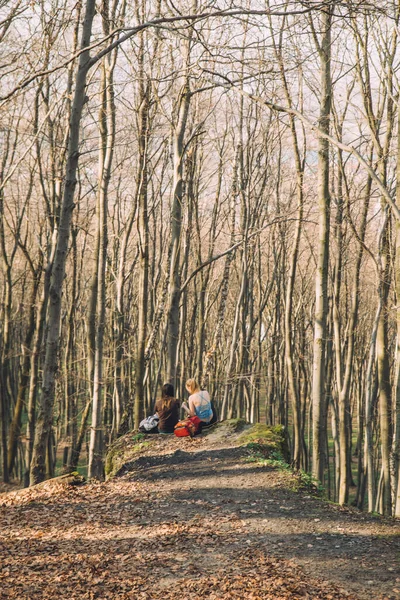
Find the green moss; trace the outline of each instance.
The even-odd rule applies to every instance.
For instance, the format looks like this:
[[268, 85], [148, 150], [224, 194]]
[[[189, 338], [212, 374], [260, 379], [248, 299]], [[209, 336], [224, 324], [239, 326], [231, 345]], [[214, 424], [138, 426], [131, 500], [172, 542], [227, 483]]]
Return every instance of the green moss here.
[[284, 428], [281, 426], [268, 426], [264, 424], [260, 423], [253, 425], [248, 429], [239, 437], [239, 441], [244, 443], [248, 443], [257, 441], [261, 440], [276, 443], [280, 441], [283, 435]]
[[261, 457], [281, 461], [286, 463], [290, 460], [290, 456], [287, 438], [285, 429], [282, 425], [274, 426], [269, 426], [259, 423], [250, 427], [239, 436], [238, 441], [244, 445], [248, 445], [250, 451], [254, 453], [258, 453]]

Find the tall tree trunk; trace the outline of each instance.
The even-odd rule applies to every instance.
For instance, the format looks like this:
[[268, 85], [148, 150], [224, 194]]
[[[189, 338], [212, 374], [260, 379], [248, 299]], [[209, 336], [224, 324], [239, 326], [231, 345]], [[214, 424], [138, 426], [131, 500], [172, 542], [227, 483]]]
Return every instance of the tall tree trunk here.
[[[395, 373], [395, 390], [394, 413], [394, 431], [392, 451], [393, 487], [394, 500], [393, 505], [395, 517], [400, 517], [400, 222], [396, 219], [395, 230], [395, 260], [394, 271], [396, 298], [396, 319], [397, 329]], [[398, 129], [397, 160], [396, 201], [400, 208], [400, 105], [397, 113]]]
[[[115, 109], [113, 79], [113, 73], [115, 62], [113, 55], [104, 58], [102, 66], [101, 91], [101, 105], [99, 119], [100, 137], [99, 160], [99, 183], [97, 209], [98, 237], [99, 241], [97, 267], [96, 329], [95, 338], [95, 352], [93, 382], [92, 420], [89, 447], [89, 457], [88, 474], [89, 478], [103, 479], [104, 475], [103, 458], [104, 445], [103, 422], [103, 399], [106, 389], [104, 382], [104, 336], [106, 312], [106, 273], [108, 234], [107, 218], [108, 206], [108, 190], [111, 172], [114, 149], [115, 131]], [[107, 4], [103, 3], [103, 32], [108, 35], [110, 25]]]
[[168, 315], [167, 361], [167, 379], [176, 387], [176, 368], [179, 333], [180, 275], [180, 263], [183, 193], [183, 171], [184, 149], [184, 138], [189, 110], [191, 94], [188, 77], [182, 88], [179, 96], [177, 121], [173, 133], [173, 184], [171, 218], [171, 249], [169, 301]]
[[[211, 347], [207, 352], [205, 359], [202, 381], [203, 390], [207, 388], [209, 381], [210, 375], [215, 367], [215, 358], [221, 339], [226, 313], [226, 308], [229, 289], [231, 265], [235, 254], [231, 252], [226, 255], [221, 287], [221, 294], [217, 317], [217, 321], [213, 337], [213, 341]], [[239, 159], [241, 151], [241, 145], [238, 145], [236, 152], [232, 181], [230, 215], [230, 247], [234, 245], [236, 229], [236, 206], [238, 198], [238, 177]], [[226, 402], [220, 417], [226, 412]]]
[[80, 48], [82, 52], [80, 56], [70, 122], [70, 132], [66, 170], [66, 177], [60, 212], [59, 231], [52, 272], [49, 296], [49, 311], [47, 319], [47, 333], [45, 362], [43, 372], [43, 379], [30, 472], [30, 485], [42, 482], [45, 478], [45, 459], [48, 440], [52, 425], [55, 387], [55, 378], [58, 360], [62, 291], [70, 231], [71, 218], [74, 205], [74, 195], [76, 184], [76, 174], [79, 156], [79, 136], [82, 111], [86, 98], [85, 93], [87, 73], [90, 65], [88, 47], [90, 43], [95, 6], [95, 0], [87, 0]]
[[51, 271], [54, 258], [56, 229], [53, 232], [53, 242], [44, 275], [43, 289], [39, 305], [37, 311], [35, 333], [30, 360], [30, 374], [27, 413], [25, 460], [24, 487], [28, 487], [30, 482], [30, 468], [33, 452], [36, 423], [36, 403], [39, 375], [39, 366], [43, 342], [46, 315], [47, 311], [50, 285]]
[[[11, 402], [11, 392], [9, 379], [10, 375], [10, 339], [11, 333], [10, 329], [11, 313], [12, 292], [11, 261], [7, 254], [4, 226], [4, 199], [3, 186], [1, 186], [0, 193], [0, 254], [1, 264], [4, 274], [4, 286], [2, 302], [2, 327], [0, 330], [0, 383], [1, 387], [0, 398], [1, 439], [3, 482], [9, 483], [8, 447], [7, 442]], [[4, 165], [3, 163], [0, 175], [0, 181], [3, 181], [3, 173]], [[3, 158], [3, 162], [7, 159]]]
[[[303, 445], [301, 421], [301, 412], [299, 392], [297, 387], [294, 363], [294, 344], [292, 326], [293, 298], [295, 283], [304, 208], [304, 160], [302, 160], [294, 116], [290, 114], [289, 119], [296, 170], [297, 214], [297, 222], [289, 262], [289, 273], [286, 290], [284, 324], [285, 322], [285, 358], [287, 373], [289, 394], [292, 408], [293, 422], [292, 464], [296, 470], [300, 469]], [[288, 106], [292, 108], [292, 99], [285, 71], [282, 50], [283, 36], [283, 27], [287, 27], [287, 22], [284, 18], [282, 29], [279, 36], [278, 44], [273, 40], [274, 51], [279, 65], [282, 82]], [[302, 101], [302, 90], [299, 95]], [[272, 27], [272, 22], [270, 17], [270, 27]]]
[[379, 292], [380, 300], [382, 308], [379, 319], [378, 325], [376, 346], [377, 368], [379, 384], [379, 407], [380, 425], [383, 484], [383, 509], [385, 515], [392, 515], [391, 481], [390, 474], [390, 453], [392, 436], [391, 427], [391, 394], [390, 371], [388, 349], [388, 315], [389, 311], [388, 302], [390, 287], [390, 248], [389, 244], [390, 234], [390, 219], [389, 208], [385, 207], [384, 223], [381, 240], [381, 262]]
[[[318, 257], [316, 277], [316, 296], [313, 351], [313, 375], [312, 392], [313, 414], [313, 451], [312, 474], [318, 480], [323, 482], [326, 463], [327, 407], [325, 384], [325, 348], [327, 329], [326, 325], [328, 305], [327, 298], [329, 254], [330, 202], [329, 183], [329, 142], [321, 136], [318, 141], [318, 189], [319, 215], [319, 238]], [[321, 43], [318, 47], [320, 59], [320, 106], [319, 127], [322, 132], [329, 133], [332, 88], [330, 70], [331, 40], [331, 5], [322, 10], [321, 19]]]
[[[139, 429], [139, 424], [144, 414], [144, 395], [145, 358], [147, 327], [148, 289], [149, 269], [149, 238], [148, 215], [148, 181], [147, 164], [148, 160], [147, 153], [148, 140], [149, 100], [150, 90], [149, 83], [145, 90], [143, 81], [144, 73], [141, 68], [141, 99], [138, 116], [139, 134], [138, 194], [138, 206], [139, 210], [138, 219], [139, 255], [139, 287], [138, 310], [138, 338], [136, 362], [136, 377], [134, 423], [135, 429]], [[144, 49], [142, 40], [140, 54], [141, 52], [141, 64], [144, 58]]]
[[[347, 350], [343, 375], [340, 369], [341, 376], [337, 376], [338, 380], [339, 394], [339, 425], [340, 447], [340, 470], [339, 495], [338, 499], [340, 505], [348, 502], [349, 490], [350, 483], [349, 476], [349, 471], [351, 459], [350, 450], [350, 443], [348, 431], [348, 421], [350, 417], [350, 394], [353, 369], [356, 327], [358, 322], [360, 278], [361, 264], [364, 248], [364, 242], [366, 230], [372, 181], [370, 176], [367, 181], [365, 195], [360, 231], [357, 235], [359, 242], [359, 248], [357, 254], [352, 287], [352, 294], [349, 321], [347, 328]], [[339, 352], [341, 347], [341, 339], [336, 330], [336, 351]], [[339, 304], [339, 299], [336, 297], [335, 304]], [[349, 211], [348, 202], [347, 203], [347, 211]]]
[[18, 449], [18, 444], [20, 433], [22, 412], [29, 383], [32, 346], [32, 341], [34, 336], [36, 320], [35, 313], [36, 300], [41, 276], [41, 270], [42, 266], [40, 263], [37, 271], [33, 273], [34, 279], [31, 295], [29, 301], [29, 323], [22, 349], [22, 368], [15, 407], [10, 429], [8, 445], [8, 470], [10, 474], [13, 471]]
[[364, 448], [365, 458], [364, 463], [366, 467], [368, 504], [368, 511], [372, 513], [375, 509], [375, 501], [376, 497], [375, 490], [374, 446], [373, 441], [373, 427], [375, 396], [375, 382], [377, 378], [374, 373], [374, 368], [376, 352], [376, 344], [377, 334], [382, 306], [380, 298], [374, 321], [371, 337], [367, 368], [366, 374], [365, 395], [365, 450]]
[[65, 380], [64, 384], [65, 398], [64, 433], [66, 440], [63, 459], [63, 469], [67, 469], [70, 463], [72, 451], [76, 448], [77, 436], [77, 396], [76, 392], [78, 376], [76, 368], [77, 363], [76, 356], [76, 340], [75, 336], [77, 295], [77, 279], [78, 275], [77, 270], [77, 241], [78, 229], [73, 227], [72, 234], [73, 271], [72, 276], [71, 303], [67, 320], [68, 327], [64, 363]]

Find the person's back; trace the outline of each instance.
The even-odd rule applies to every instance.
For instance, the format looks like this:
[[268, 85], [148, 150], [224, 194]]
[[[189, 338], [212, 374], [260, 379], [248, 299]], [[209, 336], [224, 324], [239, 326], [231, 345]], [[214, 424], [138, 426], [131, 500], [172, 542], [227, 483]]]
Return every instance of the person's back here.
[[206, 423], [210, 421], [212, 417], [212, 410], [211, 406], [210, 397], [206, 390], [202, 390], [193, 394], [189, 398], [189, 407], [192, 402], [196, 414], [202, 421]]
[[213, 416], [212, 408], [209, 393], [205, 390], [201, 390], [196, 380], [194, 379], [189, 379], [186, 383], [186, 389], [191, 394], [189, 397], [189, 407], [187, 407], [185, 403], [182, 406], [190, 415], [199, 417], [202, 422], [206, 424], [209, 424]]
[[164, 384], [162, 391], [162, 397], [156, 400], [155, 407], [155, 411], [159, 417], [159, 422], [158, 429], [160, 433], [173, 433], [175, 426], [179, 420], [179, 410], [180, 406], [178, 400], [174, 396], [174, 390], [172, 384]]

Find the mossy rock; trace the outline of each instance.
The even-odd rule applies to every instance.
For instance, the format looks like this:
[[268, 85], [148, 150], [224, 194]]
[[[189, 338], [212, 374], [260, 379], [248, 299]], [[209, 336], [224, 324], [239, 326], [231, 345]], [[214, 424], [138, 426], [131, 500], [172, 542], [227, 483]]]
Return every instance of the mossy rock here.
[[259, 423], [248, 427], [238, 438], [238, 442], [244, 445], [258, 445], [263, 454], [267, 457], [271, 452], [279, 453], [286, 462], [290, 462], [290, 454], [286, 430], [284, 426], [280, 425], [274, 426], [270, 426]]
[[116, 475], [121, 468], [127, 461], [131, 461], [133, 457], [140, 454], [151, 445], [151, 441], [150, 436], [135, 432], [131, 432], [119, 438], [109, 447], [105, 461], [105, 472], [106, 480]]

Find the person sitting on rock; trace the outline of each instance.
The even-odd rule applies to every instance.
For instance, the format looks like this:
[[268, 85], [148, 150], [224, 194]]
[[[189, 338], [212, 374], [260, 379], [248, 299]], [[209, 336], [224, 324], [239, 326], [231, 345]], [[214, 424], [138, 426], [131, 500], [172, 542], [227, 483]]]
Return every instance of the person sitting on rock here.
[[181, 407], [191, 416], [196, 416], [201, 420], [203, 428], [210, 424], [213, 417], [213, 412], [209, 393], [205, 390], [200, 390], [200, 386], [195, 379], [188, 379], [186, 383], [186, 388], [190, 395], [189, 398], [189, 406], [184, 402]]
[[174, 389], [173, 384], [165, 383], [162, 388], [162, 396], [156, 400], [154, 411], [158, 414], [159, 418], [158, 430], [160, 434], [173, 434], [175, 426], [179, 420], [179, 402], [174, 396]]

